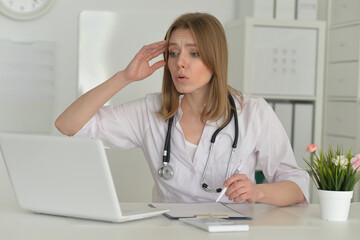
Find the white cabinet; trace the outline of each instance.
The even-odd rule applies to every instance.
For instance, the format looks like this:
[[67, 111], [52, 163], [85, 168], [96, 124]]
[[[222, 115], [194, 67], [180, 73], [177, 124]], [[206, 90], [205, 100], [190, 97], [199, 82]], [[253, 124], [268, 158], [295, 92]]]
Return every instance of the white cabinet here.
[[357, 24], [355, 25], [349, 25], [341, 27], [333, 27], [330, 29], [329, 36], [330, 41], [329, 42], [329, 61], [333, 62], [342, 61], [354, 61], [358, 59], [358, 54], [359, 45], [358, 47], [359, 38], [358, 33], [359, 25]]
[[326, 83], [327, 87], [327, 91], [326, 93], [329, 98], [334, 98], [338, 97], [351, 98], [355, 99], [357, 97], [359, 84], [357, 79], [359, 75], [359, 65], [357, 61], [350, 62], [341, 62], [333, 63], [329, 64], [327, 79]]
[[342, 145], [346, 149], [351, 148], [354, 153], [360, 151], [360, 88], [359, 62], [360, 54], [359, 50], [360, 44], [360, 1], [356, 0], [332, 0], [329, 5], [328, 17], [329, 21], [328, 28], [328, 55], [327, 64], [325, 100], [325, 116], [324, 147]]
[[[328, 50], [327, 67], [325, 82], [326, 87], [325, 96], [324, 147], [342, 145], [345, 150], [351, 149], [354, 154], [360, 152], [360, 84], [359, 65], [360, 54], [359, 50], [360, 46], [360, 0], [331, 0], [329, 5], [328, 14]], [[353, 201], [360, 201], [360, 184], [355, 185]]]
[[332, 25], [349, 22], [356, 21], [360, 19], [359, 9], [360, 5], [360, 1], [358, 0], [332, 0], [331, 3], [332, 7], [330, 7], [330, 16], [329, 20], [330, 20]]
[[280, 20], [244, 18], [226, 24], [225, 29], [227, 36], [229, 52], [229, 84], [244, 93], [262, 96], [273, 106], [275, 112], [283, 124], [293, 148], [299, 166], [304, 167], [303, 157], [307, 157], [306, 146], [312, 142], [321, 145], [322, 139], [323, 95], [323, 86], [325, 51], [325, 22], [315, 22], [291, 20]]
[[275, 95], [308, 96], [315, 96], [316, 75], [317, 65], [316, 67], [317, 57], [317, 28], [303, 28], [284, 26], [263, 26], [255, 24], [250, 31], [252, 31], [252, 41], [250, 51], [252, 60], [251, 65], [252, 69], [250, 73], [252, 78], [251, 83], [251, 92], [257, 94], [266, 95], [270, 94]]
[[357, 118], [356, 114], [357, 103], [352, 101], [343, 101], [331, 100], [329, 99], [327, 103], [326, 120], [326, 131], [327, 135], [344, 136], [352, 138], [356, 138], [356, 131], [355, 131], [357, 124]]

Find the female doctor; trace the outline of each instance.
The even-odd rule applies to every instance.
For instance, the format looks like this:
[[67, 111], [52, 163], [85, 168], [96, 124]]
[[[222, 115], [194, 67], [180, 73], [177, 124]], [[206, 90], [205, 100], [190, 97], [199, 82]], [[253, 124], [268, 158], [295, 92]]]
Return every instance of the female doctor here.
[[[220, 202], [257, 202], [280, 206], [285, 206], [300, 203], [308, 203], [308, 174], [298, 168], [287, 136], [280, 122], [268, 104], [263, 99], [239, 93], [227, 84], [227, 63], [228, 59], [226, 39], [222, 25], [214, 16], [203, 13], [191, 13], [180, 16], [170, 27], [164, 40], [143, 47], [125, 69], [117, 73], [108, 80], [80, 97], [59, 116], [55, 124], [62, 133], [71, 136], [96, 138], [101, 139], [107, 148], [121, 148], [125, 149], [140, 147], [146, 158], [156, 185], [156, 202], [211, 202], [217, 199], [222, 188], [228, 187]], [[162, 92], [148, 95], [141, 99], [117, 106], [102, 106], [114, 95], [133, 82], [145, 79], [158, 69], [164, 67]], [[263, 184], [255, 184], [255, 169], [258, 163], [269, 183]], [[165, 55], [163, 60], [159, 61], [150, 66], [149, 61], [161, 54]]]

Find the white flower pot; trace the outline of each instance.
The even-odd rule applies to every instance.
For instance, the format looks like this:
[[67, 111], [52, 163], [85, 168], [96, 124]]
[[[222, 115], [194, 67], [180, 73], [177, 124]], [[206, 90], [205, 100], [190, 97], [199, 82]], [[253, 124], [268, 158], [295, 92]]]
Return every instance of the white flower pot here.
[[345, 221], [348, 219], [348, 215], [350, 207], [351, 200], [353, 196], [353, 191], [334, 191], [318, 190], [319, 201], [320, 205], [321, 218], [325, 220], [332, 221]]

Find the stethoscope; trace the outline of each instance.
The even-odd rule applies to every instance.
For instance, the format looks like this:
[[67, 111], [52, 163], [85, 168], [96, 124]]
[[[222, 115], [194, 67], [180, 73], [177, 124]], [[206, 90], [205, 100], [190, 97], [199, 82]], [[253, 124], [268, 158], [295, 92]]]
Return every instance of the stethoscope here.
[[[210, 148], [208, 156], [204, 170], [201, 179], [201, 185], [204, 190], [208, 192], [221, 192], [222, 188], [213, 189], [207, 185], [204, 181], [209, 164], [211, 157], [212, 152], [214, 143], [219, 132], [227, 126], [234, 116], [235, 132], [235, 136], [233, 141], [231, 154], [228, 162], [226, 174], [226, 178], [225, 180], [229, 177], [230, 165], [234, 155], [238, 140], [238, 131], [239, 133], [238, 124], [238, 119], [236, 110], [236, 106], [233, 98], [229, 92], [228, 97], [231, 107], [231, 113], [230, 120], [223, 126], [217, 129], [213, 134], [211, 138], [210, 144]], [[174, 118], [174, 116], [168, 120], [168, 128], [165, 141], [163, 155], [163, 165], [158, 171], [159, 176], [167, 180], [172, 178], [174, 174], [173, 168], [169, 165], [170, 157], [170, 148], [171, 130]]]

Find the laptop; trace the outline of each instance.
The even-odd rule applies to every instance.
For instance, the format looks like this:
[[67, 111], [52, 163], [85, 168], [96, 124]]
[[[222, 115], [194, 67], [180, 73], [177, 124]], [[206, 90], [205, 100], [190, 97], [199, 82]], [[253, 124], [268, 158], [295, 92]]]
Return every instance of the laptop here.
[[168, 211], [151, 207], [147, 204], [133, 204], [119, 203], [104, 147], [101, 141], [96, 139], [74, 138], [63, 136], [5, 133], [0, 133], [0, 148], [19, 206], [24, 209], [37, 213], [114, 222], [122, 222], [160, 215]]

